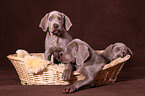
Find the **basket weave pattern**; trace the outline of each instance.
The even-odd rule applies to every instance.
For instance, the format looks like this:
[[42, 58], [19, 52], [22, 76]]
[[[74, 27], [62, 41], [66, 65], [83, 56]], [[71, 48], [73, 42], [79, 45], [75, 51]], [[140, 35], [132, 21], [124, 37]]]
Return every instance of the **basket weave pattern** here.
[[[8, 56], [9, 60], [11, 61], [15, 68], [21, 81], [21, 84], [24, 85], [66, 85], [71, 84], [77, 80], [83, 80], [84, 78], [85, 77], [81, 74], [76, 72], [75, 71], [71, 77], [70, 81], [63, 81], [62, 78], [62, 73], [65, 68], [65, 65], [63, 64], [55, 65], [51, 64], [47, 66], [44, 70], [36, 74], [28, 73], [26, 70], [24, 62], [17, 58], [16, 59], [16, 54], [13, 54]], [[130, 57], [130, 55], [127, 55], [123, 58], [121, 58], [119, 59], [104, 66], [102, 70], [98, 72], [98, 73], [95, 80], [95, 84], [101, 86], [99, 85], [104, 85], [113, 83], [115, 82], [118, 75], [124, 64]], [[42, 53], [34, 53], [30, 55], [34, 55], [40, 57], [40, 58], [44, 58], [44, 54]]]

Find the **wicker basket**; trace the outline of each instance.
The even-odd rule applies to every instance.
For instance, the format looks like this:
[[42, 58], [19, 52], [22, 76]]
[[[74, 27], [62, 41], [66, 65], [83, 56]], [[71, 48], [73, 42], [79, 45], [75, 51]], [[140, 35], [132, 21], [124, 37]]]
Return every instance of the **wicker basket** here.
[[[20, 60], [22, 59], [17, 58], [17, 56], [16, 54], [12, 54], [7, 56], [10, 61], [11, 61], [15, 68], [21, 81], [21, 84], [24, 85], [66, 85], [71, 84], [77, 80], [82, 80], [85, 78], [80, 73], [76, 72], [74, 72], [69, 81], [63, 81], [61, 77], [62, 77], [62, 73], [65, 68], [65, 65], [63, 64], [56, 65], [52, 64], [50, 64], [42, 71], [36, 74], [28, 73], [26, 70], [25, 66], [24, 61]], [[127, 55], [123, 58], [119, 58], [104, 66], [102, 70], [98, 72], [98, 73], [95, 80], [95, 84], [100, 86], [101, 85], [105, 85], [113, 83], [116, 81], [117, 76], [122, 68], [124, 64], [130, 57], [130, 55]], [[44, 58], [44, 54], [42, 53], [31, 53], [31, 55], [37, 56], [41, 58]], [[101, 51], [95, 51], [98, 52], [103, 52]]]

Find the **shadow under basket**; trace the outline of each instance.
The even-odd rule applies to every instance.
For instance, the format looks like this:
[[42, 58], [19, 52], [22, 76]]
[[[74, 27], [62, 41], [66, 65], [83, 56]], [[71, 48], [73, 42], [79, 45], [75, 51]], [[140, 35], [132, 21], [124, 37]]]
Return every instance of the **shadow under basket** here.
[[[30, 73], [28, 73], [25, 67], [24, 61], [18, 58], [17, 59], [17, 54], [7, 55], [8, 58], [12, 63], [16, 70], [21, 81], [21, 84], [24, 85], [68, 85], [73, 83], [77, 80], [83, 80], [84, 78], [85, 77], [81, 74], [75, 71], [73, 73], [70, 80], [68, 81], [63, 81], [62, 78], [62, 73], [65, 68], [65, 65], [63, 64], [59, 64], [59, 65], [51, 63], [52, 64], [48, 64], [46, 68], [42, 71], [36, 74]], [[123, 58], [119, 58], [113, 61], [108, 64], [107, 64], [103, 67], [101, 71], [99, 71], [95, 79], [95, 85], [99, 86], [104, 85], [111, 84], [115, 82], [118, 75], [126, 61], [130, 58], [130, 55], [127, 55]], [[29, 55], [36, 56], [42, 58], [44, 58], [44, 54], [42, 53], [32, 53]], [[98, 53], [104, 52], [102, 51], [95, 51]]]

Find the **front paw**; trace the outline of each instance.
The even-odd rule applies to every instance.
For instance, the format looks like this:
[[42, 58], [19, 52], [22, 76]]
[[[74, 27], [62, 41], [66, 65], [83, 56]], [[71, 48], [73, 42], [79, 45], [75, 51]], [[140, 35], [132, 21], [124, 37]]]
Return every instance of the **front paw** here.
[[71, 80], [70, 79], [72, 73], [72, 70], [66, 69], [65, 69], [62, 75], [62, 79], [65, 81]]
[[72, 85], [70, 86], [68, 86], [64, 88], [63, 92], [69, 94], [74, 92], [78, 89]]

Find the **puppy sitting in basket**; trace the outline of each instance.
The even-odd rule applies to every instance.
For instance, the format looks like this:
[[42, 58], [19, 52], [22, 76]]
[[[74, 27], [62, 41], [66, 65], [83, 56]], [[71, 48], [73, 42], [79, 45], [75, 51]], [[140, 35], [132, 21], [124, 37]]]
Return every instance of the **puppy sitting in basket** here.
[[44, 32], [48, 32], [47, 33], [45, 41], [45, 52], [44, 56], [46, 60], [51, 60], [51, 56], [55, 51], [59, 52], [64, 51], [64, 50], [66, 46], [72, 39], [72, 38], [67, 32], [70, 28], [72, 25], [72, 24], [69, 18], [64, 14], [60, 12], [56, 11], [53, 11], [49, 13], [44, 16], [41, 20], [39, 27], [41, 27]]
[[60, 58], [59, 60], [64, 63], [71, 63], [64, 71], [62, 76], [65, 81], [69, 80], [74, 67], [75, 66], [77, 71], [83, 75], [84, 75], [85, 79], [83, 80], [77, 81], [71, 85], [63, 89], [64, 93], [70, 93], [74, 92], [79, 89], [79, 88], [93, 83], [96, 76], [98, 72], [102, 69], [105, 64], [105, 59], [96, 53], [88, 44], [83, 41], [82, 41], [79, 39], [75, 39], [73, 40], [69, 43], [65, 49], [65, 51], [64, 52], [60, 54]]

